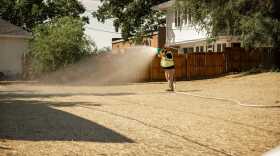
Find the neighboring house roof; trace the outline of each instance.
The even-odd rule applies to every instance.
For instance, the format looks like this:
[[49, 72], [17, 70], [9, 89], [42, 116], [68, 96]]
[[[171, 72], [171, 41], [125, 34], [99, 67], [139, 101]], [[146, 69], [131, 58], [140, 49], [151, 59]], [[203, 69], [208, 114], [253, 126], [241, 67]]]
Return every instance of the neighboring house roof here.
[[10, 23], [10, 22], [4, 20], [0, 18], [0, 37], [8, 37], [25, 38], [31, 38], [31, 33], [30, 33], [19, 27]]
[[[125, 41], [123, 38], [112, 38], [112, 43], [117, 43]], [[144, 38], [146, 37], [150, 37], [158, 34], [160, 33], [158, 31], [154, 31], [154, 32], [148, 34], [144, 36]], [[131, 40], [131, 38], [128, 38], [128, 40]]]

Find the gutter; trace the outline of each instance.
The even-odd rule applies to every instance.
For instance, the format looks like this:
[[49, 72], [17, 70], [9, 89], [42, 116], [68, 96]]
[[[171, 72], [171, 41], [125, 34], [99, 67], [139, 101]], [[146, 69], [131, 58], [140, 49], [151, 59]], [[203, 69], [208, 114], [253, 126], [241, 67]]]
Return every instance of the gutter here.
[[197, 42], [202, 42], [207, 40], [207, 38], [200, 38], [202, 39], [197, 39], [185, 41], [177, 42], [169, 45], [176, 45], [189, 44]]
[[27, 39], [32, 39], [32, 36], [20, 35], [6, 35], [0, 34], [0, 37], [10, 38], [14, 38]]

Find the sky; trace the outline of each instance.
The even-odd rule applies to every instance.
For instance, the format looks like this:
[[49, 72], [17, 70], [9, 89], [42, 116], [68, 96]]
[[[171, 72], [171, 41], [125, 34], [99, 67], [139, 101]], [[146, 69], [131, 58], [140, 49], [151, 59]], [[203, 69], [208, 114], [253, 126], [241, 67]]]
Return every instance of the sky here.
[[122, 36], [120, 34], [115, 32], [115, 29], [114, 29], [112, 20], [107, 20], [104, 24], [97, 21], [97, 19], [92, 17], [91, 14], [91, 12], [97, 10], [99, 5], [101, 4], [99, 0], [80, 0], [87, 10], [85, 14], [86, 15], [90, 18], [90, 24], [86, 25], [86, 33], [96, 44], [98, 48], [99, 49], [103, 47], [111, 47], [112, 38], [118, 38]]

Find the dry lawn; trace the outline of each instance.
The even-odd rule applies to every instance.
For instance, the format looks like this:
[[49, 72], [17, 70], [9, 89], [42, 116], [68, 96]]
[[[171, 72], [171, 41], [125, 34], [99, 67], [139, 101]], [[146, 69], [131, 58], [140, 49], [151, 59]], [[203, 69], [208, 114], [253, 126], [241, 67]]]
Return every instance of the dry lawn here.
[[[266, 108], [243, 107], [230, 102], [199, 98], [177, 93], [168, 93], [164, 91], [167, 87], [167, 83], [146, 83], [106, 86], [61, 86], [24, 83], [22, 84], [0, 84], [0, 154], [9, 156], [18, 155], [31, 156], [48, 155], [52, 156], [61, 155], [80, 155], [84, 156], [99, 155], [103, 156], [108, 155], [151, 155], [224, 156], [258, 156], [280, 144], [280, 107]], [[233, 98], [247, 104], [264, 105], [280, 105], [280, 73], [263, 73], [252, 75], [234, 75], [213, 79], [181, 82], [177, 82], [177, 90], [197, 95]]]

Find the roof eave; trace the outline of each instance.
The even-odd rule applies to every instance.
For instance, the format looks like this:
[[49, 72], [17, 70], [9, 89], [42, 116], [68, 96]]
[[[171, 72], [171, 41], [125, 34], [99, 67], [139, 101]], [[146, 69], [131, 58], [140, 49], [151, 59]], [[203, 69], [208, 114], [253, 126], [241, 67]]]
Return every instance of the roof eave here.
[[171, 45], [176, 45], [177, 46], [185, 44], [190, 44], [198, 42], [203, 42], [207, 41], [207, 38], [201, 38], [199, 39], [187, 40], [174, 43]]
[[28, 39], [32, 39], [32, 38], [31, 34], [30, 36], [28, 35], [6, 35], [0, 34], [0, 37], [11, 38], [17, 38]]
[[156, 10], [165, 11], [169, 8], [173, 6], [175, 2], [173, 1], [175, 0], [172, 0], [165, 2], [158, 5], [152, 7], [153, 10]]

